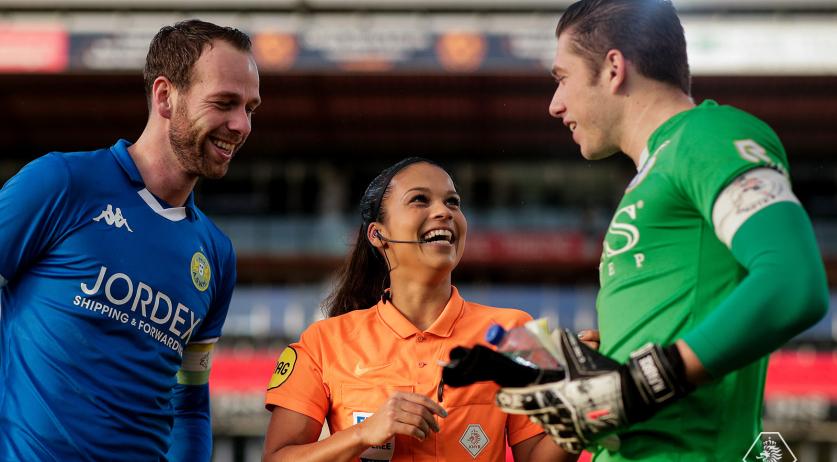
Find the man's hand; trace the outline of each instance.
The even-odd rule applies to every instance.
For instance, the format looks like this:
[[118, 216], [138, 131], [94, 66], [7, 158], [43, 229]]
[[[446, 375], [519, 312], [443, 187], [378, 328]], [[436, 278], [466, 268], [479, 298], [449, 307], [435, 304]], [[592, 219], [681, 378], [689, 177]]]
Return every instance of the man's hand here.
[[562, 356], [561, 360], [566, 370], [566, 378], [557, 382], [520, 388], [502, 388], [497, 396], [497, 403], [506, 413], [525, 414], [538, 423], [567, 451], [575, 453], [594, 442], [615, 450], [616, 440], [609, 435], [633, 423], [646, 420], [660, 409], [687, 394], [693, 387], [686, 381], [683, 362], [677, 349], [674, 345], [665, 348], [650, 344], [634, 352], [626, 364], [621, 365], [591, 349], [568, 330], [556, 330], [552, 336]]

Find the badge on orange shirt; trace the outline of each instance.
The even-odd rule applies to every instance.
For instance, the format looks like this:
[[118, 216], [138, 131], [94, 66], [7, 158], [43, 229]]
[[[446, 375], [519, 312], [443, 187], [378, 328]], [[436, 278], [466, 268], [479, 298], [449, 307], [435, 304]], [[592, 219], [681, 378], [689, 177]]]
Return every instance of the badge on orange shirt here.
[[268, 390], [278, 387], [286, 381], [292, 372], [297, 358], [297, 352], [291, 347], [287, 347], [278, 358], [276, 367], [268, 385]]
[[471, 455], [474, 459], [478, 456], [488, 444], [490, 440], [482, 428], [480, 424], [470, 424], [460, 439], [460, 443]]

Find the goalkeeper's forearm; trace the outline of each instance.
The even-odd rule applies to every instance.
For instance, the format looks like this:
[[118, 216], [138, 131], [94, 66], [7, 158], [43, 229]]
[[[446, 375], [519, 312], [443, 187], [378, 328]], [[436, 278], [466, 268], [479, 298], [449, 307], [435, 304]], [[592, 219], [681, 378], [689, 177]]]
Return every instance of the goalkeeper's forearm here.
[[749, 273], [720, 305], [682, 337], [712, 377], [718, 377], [740, 368], [770, 353], [822, 318], [828, 310], [828, 289], [823, 265], [810, 221], [802, 208], [798, 204], [785, 202], [772, 205], [754, 215], [741, 226], [732, 242], [732, 253]]
[[691, 385], [698, 386], [709, 381], [711, 377], [701, 361], [688, 344], [684, 340], [680, 339], [675, 344], [682, 358], [684, 365], [686, 379]]

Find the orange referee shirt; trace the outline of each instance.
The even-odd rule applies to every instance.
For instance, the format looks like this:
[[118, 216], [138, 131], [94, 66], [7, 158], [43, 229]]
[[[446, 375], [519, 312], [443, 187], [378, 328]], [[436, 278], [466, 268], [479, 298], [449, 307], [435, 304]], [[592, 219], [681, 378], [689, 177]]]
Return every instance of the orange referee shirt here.
[[[455, 346], [482, 343], [487, 327], [496, 322], [506, 329], [523, 324], [532, 318], [521, 310], [490, 307], [464, 301], [453, 286], [451, 297], [439, 318], [426, 331], [420, 331], [390, 303], [380, 302], [370, 309], [358, 310], [314, 323], [301, 336], [300, 340], [286, 348], [279, 358], [266, 395], [266, 407], [280, 406], [306, 415], [320, 422], [326, 418], [332, 434], [358, 423], [374, 413], [393, 391], [416, 392], [436, 400], [442, 371], [437, 361], [447, 361], [449, 352]], [[514, 445], [544, 431], [524, 416], [511, 416], [500, 411], [493, 401], [499, 386], [491, 382], [481, 382], [468, 387], [458, 388], [444, 387], [441, 404], [449, 414], [447, 418], [436, 417], [442, 431], [431, 434], [422, 442], [400, 434], [383, 445], [370, 448], [361, 455], [361, 460], [386, 461], [455, 461], [472, 460], [501, 462], [505, 460], [505, 444]]]

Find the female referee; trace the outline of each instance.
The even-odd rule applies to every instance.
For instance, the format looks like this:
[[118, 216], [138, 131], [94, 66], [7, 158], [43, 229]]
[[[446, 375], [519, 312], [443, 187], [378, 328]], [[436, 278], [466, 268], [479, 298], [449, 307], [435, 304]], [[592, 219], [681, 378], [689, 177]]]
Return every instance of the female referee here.
[[[490, 381], [459, 389], [442, 386], [440, 361], [446, 361], [451, 347], [480, 343], [487, 328], [495, 322], [509, 328], [530, 320], [529, 315], [519, 310], [490, 307], [464, 301], [451, 283], [451, 274], [463, 254], [468, 226], [460, 206], [460, 198], [448, 173], [434, 162], [420, 158], [407, 158], [384, 170], [368, 187], [361, 201], [362, 222], [354, 249], [342, 269], [337, 286], [326, 302], [330, 318], [313, 324], [281, 354], [267, 391], [266, 406], [272, 413], [264, 448], [264, 461], [460, 461], [467, 460], [504, 461], [508, 442], [516, 461], [568, 461], [576, 458], [563, 452], [541, 429], [522, 416], [510, 416], [500, 411], [493, 402], [498, 387]], [[318, 441], [325, 420], [332, 434]]]

